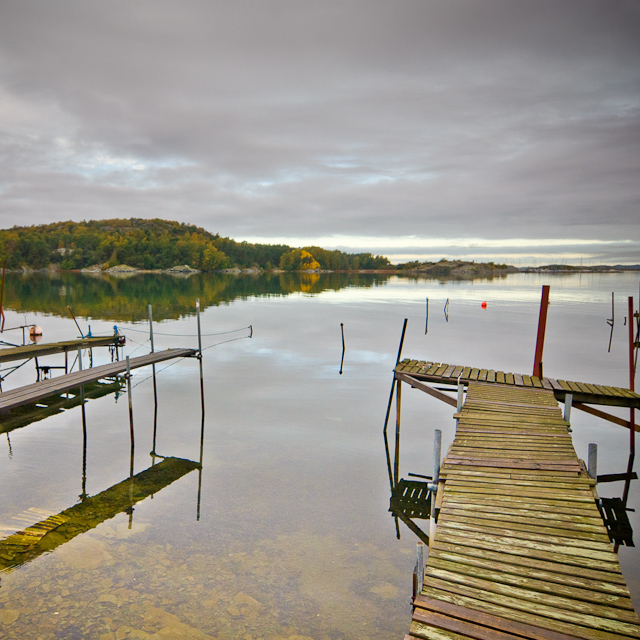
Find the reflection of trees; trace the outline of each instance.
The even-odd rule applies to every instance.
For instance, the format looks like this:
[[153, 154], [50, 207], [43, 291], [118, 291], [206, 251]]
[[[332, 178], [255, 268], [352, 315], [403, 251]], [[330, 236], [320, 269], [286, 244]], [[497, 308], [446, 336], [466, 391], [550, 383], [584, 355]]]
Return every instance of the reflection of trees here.
[[198, 297], [203, 308], [257, 296], [282, 296], [298, 292], [315, 294], [328, 290], [337, 290], [350, 286], [368, 287], [384, 283], [391, 275], [331, 273], [288, 273], [242, 276], [227, 274], [195, 274], [185, 279], [163, 274], [136, 274], [126, 278], [119, 278], [103, 274], [95, 275], [62, 272], [51, 274], [35, 273], [20, 275], [7, 273], [4, 296], [4, 306], [18, 313], [39, 312], [62, 316], [68, 316], [68, 304], [77, 316], [129, 322], [141, 321], [147, 319], [147, 305], [152, 303], [154, 320], [174, 319], [195, 313], [194, 301]]

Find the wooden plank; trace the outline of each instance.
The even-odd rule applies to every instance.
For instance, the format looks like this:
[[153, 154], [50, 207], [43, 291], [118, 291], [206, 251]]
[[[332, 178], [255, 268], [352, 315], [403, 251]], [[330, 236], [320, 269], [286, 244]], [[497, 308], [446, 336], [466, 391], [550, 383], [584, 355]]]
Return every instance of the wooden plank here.
[[[577, 600], [580, 604], [576, 606], [574, 610], [585, 611], [585, 603], [591, 603], [599, 607], [609, 607], [633, 612], [633, 605], [628, 595], [607, 594], [593, 590], [587, 581], [583, 581], [583, 586], [568, 585], [532, 576], [530, 571], [526, 576], [501, 571], [499, 567], [488, 567], [456, 562], [437, 556], [429, 559], [430, 568], [480, 580], [493, 582], [502, 585], [509, 585], [537, 593], [532, 599], [538, 599], [552, 605], [554, 596], [558, 596], [563, 599]], [[619, 612], [611, 611], [602, 615], [617, 618]], [[544, 598], [539, 594], [548, 594], [553, 598]], [[633, 621], [634, 613], [629, 621]]]
[[492, 615], [432, 598], [424, 594], [420, 594], [415, 600], [414, 604], [417, 610], [435, 612], [471, 622], [507, 633], [514, 634], [518, 637], [531, 638], [535, 640], [575, 640], [575, 636], [568, 636], [545, 629], [533, 627]]
[[604, 588], [603, 585], [614, 585], [626, 589], [625, 581], [621, 571], [615, 572], [601, 570], [593, 567], [562, 562], [552, 554], [546, 558], [539, 553], [534, 557], [530, 557], [525, 553], [511, 553], [503, 548], [480, 548], [442, 540], [437, 535], [432, 543], [431, 549], [435, 549], [499, 563], [505, 566], [513, 564], [518, 572], [522, 566], [529, 569], [543, 570], [566, 576], [573, 576], [594, 582], [594, 588]]
[[555, 584], [589, 590], [589, 597], [614, 596], [630, 601], [630, 592], [625, 584], [612, 583], [605, 579], [598, 580], [591, 577], [584, 577], [558, 571], [559, 563], [545, 563], [541, 566], [530, 566], [515, 564], [503, 561], [504, 556], [500, 556], [499, 560], [448, 551], [433, 546], [429, 554], [429, 562], [444, 560], [461, 565], [466, 565], [499, 572], [503, 574], [511, 574], [521, 579], [529, 578]]
[[[601, 619], [587, 615], [575, 614], [569, 617], [568, 612], [550, 607], [543, 608], [517, 599], [484, 592], [478, 589], [459, 587], [455, 592], [443, 588], [439, 591], [437, 587], [443, 583], [439, 580], [435, 588], [430, 585], [424, 586], [423, 594], [440, 600], [467, 607], [533, 626], [542, 626], [551, 630], [587, 640], [628, 640], [628, 637], [639, 637], [633, 625], [621, 623], [616, 625], [615, 621], [610, 621], [608, 626], [615, 630], [593, 628], [593, 625], [599, 623]], [[544, 615], [540, 615], [540, 610], [544, 611]]]

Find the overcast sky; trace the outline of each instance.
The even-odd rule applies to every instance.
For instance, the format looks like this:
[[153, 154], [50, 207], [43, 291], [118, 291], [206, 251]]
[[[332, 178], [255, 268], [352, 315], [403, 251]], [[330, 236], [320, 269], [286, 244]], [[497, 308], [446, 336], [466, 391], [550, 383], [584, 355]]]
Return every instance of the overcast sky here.
[[361, 0], [201, 0], [100, 0], [0, 0], [0, 227], [115, 217], [162, 218], [188, 222], [239, 240], [323, 246], [380, 253], [397, 260], [453, 258], [502, 259], [519, 264], [536, 261], [640, 263], [640, 0]]

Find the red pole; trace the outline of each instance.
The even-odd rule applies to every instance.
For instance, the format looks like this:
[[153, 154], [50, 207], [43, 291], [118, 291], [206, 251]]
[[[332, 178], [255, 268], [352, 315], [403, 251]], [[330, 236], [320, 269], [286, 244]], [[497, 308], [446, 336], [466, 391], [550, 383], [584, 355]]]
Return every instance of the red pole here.
[[533, 370], [533, 376], [536, 376], [541, 379], [543, 378], [543, 367], [542, 358], [546, 326], [548, 305], [549, 305], [549, 295], [550, 285], [543, 285], [542, 290], [539, 319]]

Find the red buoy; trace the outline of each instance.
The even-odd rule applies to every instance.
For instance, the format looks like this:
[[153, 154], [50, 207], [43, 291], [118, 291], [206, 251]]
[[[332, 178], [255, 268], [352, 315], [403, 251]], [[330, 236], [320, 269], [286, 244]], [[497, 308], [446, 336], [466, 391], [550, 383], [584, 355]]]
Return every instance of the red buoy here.
[[481, 304], [482, 309], [486, 309], [487, 307], [487, 302], [485, 301], [484, 300]]

